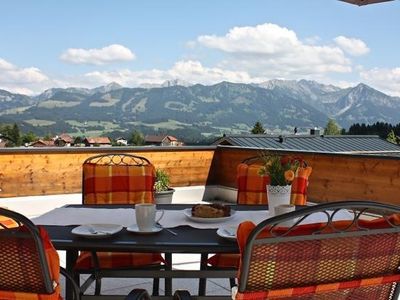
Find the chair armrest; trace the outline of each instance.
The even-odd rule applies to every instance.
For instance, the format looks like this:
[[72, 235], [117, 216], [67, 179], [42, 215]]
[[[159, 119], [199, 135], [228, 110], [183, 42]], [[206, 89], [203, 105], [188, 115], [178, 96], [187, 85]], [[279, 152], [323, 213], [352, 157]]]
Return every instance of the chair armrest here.
[[133, 289], [125, 298], [125, 300], [151, 300], [151, 299], [148, 293], [145, 289]]
[[79, 287], [71, 275], [62, 267], [60, 267], [60, 273], [67, 279], [65, 280], [69, 280], [72, 286], [74, 298], [76, 300], [80, 300], [81, 298], [80, 288]]
[[188, 300], [192, 299], [191, 295], [190, 294], [187, 290], [178, 290], [174, 292], [173, 300]]

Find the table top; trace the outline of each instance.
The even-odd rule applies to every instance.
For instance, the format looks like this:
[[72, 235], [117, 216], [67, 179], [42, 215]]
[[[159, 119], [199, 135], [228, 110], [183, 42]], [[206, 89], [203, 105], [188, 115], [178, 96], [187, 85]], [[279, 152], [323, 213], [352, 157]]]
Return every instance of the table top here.
[[[56, 249], [61, 250], [79, 250], [142, 252], [185, 253], [236, 253], [239, 251], [236, 241], [229, 240], [218, 236], [215, 229], [199, 229], [188, 226], [180, 226], [172, 229], [178, 234], [176, 236], [164, 229], [157, 233], [145, 235], [129, 232], [125, 228], [117, 234], [109, 237], [98, 239], [90, 239], [73, 235], [71, 231], [75, 226], [65, 226], [45, 225], [52, 242]], [[69, 205], [69, 207], [111, 208], [109, 209], [117, 208], [132, 207], [132, 205]], [[167, 210], [182, 209], [191, 207], [193, 205], [177, 204], [169, 204], [165, 205], [157, 205], [158, 208]], [[266, 210], [268, 206], [240, 205], [234, 205], [235, 210]]]

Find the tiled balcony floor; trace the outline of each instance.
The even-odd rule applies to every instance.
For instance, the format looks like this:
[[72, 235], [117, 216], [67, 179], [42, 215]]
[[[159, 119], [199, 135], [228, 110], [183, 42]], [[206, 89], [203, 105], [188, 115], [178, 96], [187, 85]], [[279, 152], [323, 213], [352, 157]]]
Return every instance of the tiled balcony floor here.
[[[102, 294], [111, 295], [126, 295], [133, 289], [138, 288], [147, 289], [151, 294], [152, 288], [152, 279], [121, 278], [105, 278], [102, 282]], [[193, 269], [199, 269], [199, 264], [200, 256], [191, 254], [175, 254], [173, 257], [173, 268], [176, 269], [188, 270]], [[207, 279], [207, 295], [230, 295], [229, 279], [214, 279]], [[193, 295], [197, 295], [198, 291], [198, 279], [173, 279], [173, 291], [177, 289], [186, 289]], [[65, 267], [65, 256], [63, 252], [59, 252], [61, 263]], [[160, 294], [164, 294], [164, 282], [162, 278], [160, 281]], [[87, 290], [86, 294], [94, 294], [94, 284]], [[83, 275], [81, 279], [82, 281], [84, 279]], [[63, 282], [61, 286], [65, 286]]]

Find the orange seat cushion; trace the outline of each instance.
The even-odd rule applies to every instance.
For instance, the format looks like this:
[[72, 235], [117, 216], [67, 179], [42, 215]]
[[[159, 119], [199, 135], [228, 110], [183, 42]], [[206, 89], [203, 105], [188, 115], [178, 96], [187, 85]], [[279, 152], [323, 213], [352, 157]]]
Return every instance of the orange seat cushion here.
[[[266, 185], [269, 184], [270, 180], [269, 176], [259, 176], [260, 165], [249, 165], [242, 163], [237, 166], [237, 183], [238, 189], [237, 200], [238, 204], [267, 204], [268, 201], [266, 189]], [[306, 166], [308, 167], [300, 167], [296, 172], [295, 177], [292, 183], [291, 194], [291, 203], [298, 205], [306, 205], [307, 201], [307, 193], [308, 179], [312, 171], [312, 167]], [[214, 267], [229, 268], [237, 268], [239, 265], [239, 254], [217, 254], [209, 258], [208, 264]]]
[[270, 178], [267, 176], [259, 176], [260, 165], [248, 165], [244, 163], [240, 163], [237, 168], [237, 189], [238, 187], [237, 202], [239, 204], [267, 204], [266, 185], [270, 183]]
[[1, 225], [2, 225], [7, 228], [19, 227], [17, 226], [19, 226], [17, 222], [11, 218], [4, 216], [1, 215], [0, 217], [0, 230], [4, 228]]
[[[270, 279], [266, 285], [276, 286], [279, 288], [265, 289], [256, 289], [237, 293], [235, 299], [239, 300], [254, 299], [298, 299], [295, 297], [317, 294], [328, 294], [330, 298], [317, 298], [321, 299], [344, 299], [335, 292], [342, 290], [353, 292], [349, 295], [364, 295], [364, 299], [377, 299], [382, 296], [373, 296], [375, 291], [377, 295], [390, 294], [392, 283], [400, 280], [400, 275], [397, 270], [399, 262], [397, 254], [400, 248], [400, 239], [398, 234], [376, 234], [370, 238], [376, 242], [366, 245], [368, 236], [354, 237], [357, 241], [350, 241], [351, 238], [342, 238], [341, 253], [340, 259], [327, 253], [327, 247], [334, 247], [339, 241], [332, 239], [314, 241], [311, 249], [309, 241], [295, 242], [285, 242], [266, 245], [265, 249], [258, 249], [257, 253], [252, 255], [252, 264], [260, 268], [257, 272], [264, 274], [263, 271], [269, 270], [268, 278]], [[287, 236], [310, 235], [319, 229], [324, 233], [329, 233], [336, 229], [348, 229], [356, 231], [361, 228], [376, 229], [391, 227], [383, 217], [372, 220], [359, 220], [359, 227], [350, 221], [335, 221], [333, 226], [328, 226], [324, 223], [319, 223], [300, 225], [289, 232], [284, 228], [275, 228], [273, 236], [285, 233]], [[308, 257], [307, 264], [313, 266], [315, 273], [300, 277], [300, 282], [306, 277], [315, 278], [316, 285], [285, 286], [281, 280], [290, 270], [289, 265]], [[248, 238], [256, 225], [248, 221], [240, 224], [237, 233], [239, 247], [241, 255], [243, 255]], [[344, 266], [353, 266], [342, 273], [337, 274], [327, 271], [324, 266], [339, 263]], [[284, 253], [290, 253], [289, 249], [297, 247], [296, 243], [302, 243], [304, 249], [308, 249], [306, 253], [293, 253], [287, 258]], [[372, 260], [377, 259], [382, 263], [373, 265], [377, 270], [370, 271], [363, 262]], [[388, 218], [390, 223], [399, 226], [400, 222], [400, 215], [394, 214]], [[256, 238], [267, 238], [272, 236], [269, 228], [265, 228]], [[374, 245], [380, 242], [389, 245], [377, 250]], [[249, 279], [253, 288], [255, 278], [259, 275], [252, 273]], [[339, 276], [344, 281], [330, 281], [332, 276]], [[374, 291], [362, 287], [375, 287]], [[305, 278], [303, 282], [308, 282], [309, 278]], [[346, 251], [347, 247], [351, 251]], [[268, 250], [269, 255], [265, 255]], [[286, 275], [284, 280], [288, 280]], [[354, 248], [358, 245], [359, 249]], [[276, 283], [272, 284], [275, 279]]]
[[[237, 168], [237, 186], [238, 190], [237, 199], [237, 204], [268, 204], [266, 185], [270, 184], [270, 179], [268, 175], [261, 176], [259, 175], [260, 165], [255, 164], [249, 165], [245, 163], [240, 163]], [[295, 174], [295, 177], [292, 183], [291, 196], [291, 203], [297, 205], [305, 205], [307, 201], [307, 193], [308, 179], [312, 172], [312, 168], [308, 166], [306, 167], [299, 167]]]
[[84, 204], [123, 204], [150, 203], [154, 202], [155, 169], [153, 165], [136, 166], [116, 165], [100, 165], [92, 163], [85, 163], [83, 166], [83, 200]]
[[[158, 265], [165, 262], [162, 256], [158, 253], [136, 253], [114, 252], [96, 252], [99, 262], [99, 267], [102, 269], [120, 268], [124, 268], [139, 267], [149, 265]], [[92, 257], [90, 252], [83, 251], [79, 256], [74, 269], [83, 270], [93, 268], [94, 266], [92, 261]]]
[[291, 185], [291, 203], [297, 205], [306, 205], [307, 203], [307, 189], [309, 181], [309, 176], [310, 176], [312, 172], [312, 168], [309, 166], [305, 167], [302, 167], [298, 168], [295, 174], [295, 177]]
[[[210, 265], [214, 267], [227, 268], [238, 268], [240, 264], [240, 255], [232, 253], [233, 254], [216, 254], [209, 258], [207, 262]], [[246, 240], [251, 231], [255, 228], [255, 224], [251, 222], [243, 222], [238, 229], [238, 238], [241, 238], [240, 243], [243, 248]], [[374, 229], [383, 228], [387, 228], [387, 222], [382, 218], [379, 218], [371, 220], [360, 220], [359, 223], [362, 227], [367, 228]], [[301, 235], [313, 232], [314, 231], [324, 225], [324, 223], [316, 223], [303, 225], [298, 226], [290, 235]], [[335, 223], [336, 228], [340, 228], [337, 226], [341, 226], [341, 228], [347, 228], [349, 225], [349, 221], [336, 221]], [[400, 225], [400, 215], [392, 215], [390, 220], [393, 224]], [[265, 233], [259, 236], [264, 237], [269, 236]], [[285, 232], [287, 229], [281, 229]], [[239, 237], [239, 229], [241, 236]]]

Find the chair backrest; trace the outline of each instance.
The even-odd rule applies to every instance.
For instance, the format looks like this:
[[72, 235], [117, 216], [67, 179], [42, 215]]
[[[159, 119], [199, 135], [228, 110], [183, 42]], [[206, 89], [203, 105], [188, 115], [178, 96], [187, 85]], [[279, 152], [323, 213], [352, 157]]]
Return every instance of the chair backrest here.
[[[274, 299], [273, 297], [288, 299], [393, 299], [398, 293], [397, 282], [400, 281], [400, 207], [364, 201], [347, 201], [312, 206], [266, 220], [256, 226], [250, 222], [245, 222], [240, 225], [238, 231], [238, 241], [241, 252], [241, 265], [238, 292], [236, 299]], [[325, 218], [324, 222], [304, 225], [300, 223], [317, 213]], [[341, 222], [335, 218], [340, 210], [350, 210], [353, 219]], [[278, 224], [289, 220], [297, 220], [291, 228], [280, 227]], [[370, 213], [378, 214], [383, 217], [368, 220], [363, 217], [367, 215], [371, 218]]]
[[105, 154], [88, 158], [83, 164], [82, 181], [82, 190], [83, 204], [123, 204], [150, 203], [154, 202], [155, 168], [146, 158], [127, 154]]
[[58, 283], [59, 281], [59, 261], [57, 252], [52, 246], [47, 234], [43, 228], [36, 227], [29, 219], [17, 213], [0, 207], [0, 299], [12, 299], [20, 297], [25, 293], [47, 295], [52, 294], [57, 298], [60, 292]]
[[[237, 189], [238, 187], [237, 200], [237, 204], [268, 204], [266, 185], [270, 183], [270, 179], [268, 175], [262, 176], [259, 175], [259, 171], [262, 165], [262, 161], [258, 155], [245, 160], [237, 166]], [[292, 183], [291, 198], [291, 203], [298, 205], [305, 205], [307, 201], [307, 194], [308, 180], [313, 169], [304, 162], [302, 164], [298, 169], [295, 175], [295, 178]]]

